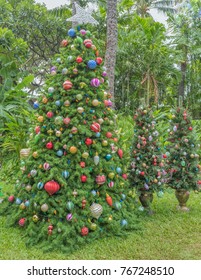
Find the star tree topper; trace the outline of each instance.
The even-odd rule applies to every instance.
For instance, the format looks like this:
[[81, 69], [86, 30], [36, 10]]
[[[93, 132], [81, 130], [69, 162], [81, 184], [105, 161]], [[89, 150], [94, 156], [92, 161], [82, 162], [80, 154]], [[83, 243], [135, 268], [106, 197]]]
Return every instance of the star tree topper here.
[[96, 25], [99, 23], [92, 17], [90, 13], [87, 12], [81, 7], [76, 3], [75, 4], [76, 14], [70, 18], [69, 17], [66, 21], [76, 22], [80, 24], [89, 23]]

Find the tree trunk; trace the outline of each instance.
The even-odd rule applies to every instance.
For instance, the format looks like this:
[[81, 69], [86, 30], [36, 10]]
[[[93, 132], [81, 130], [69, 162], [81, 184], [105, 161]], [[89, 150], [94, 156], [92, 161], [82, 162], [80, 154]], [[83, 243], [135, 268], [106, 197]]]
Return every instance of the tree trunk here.
[[181, 69], [180, 67], [181, 73], [181, 80], [179, 85], [178, 94], [178, 103], [182, 103], [178, 105], [183, 105], [184, 101], [185, 89], [186, 79], [187, 63], [187, 57], [188, 51], [186, 46], [183, 47], [184, 55], [184, 59], [182, 63], [181, 61]]
[[117, 43], [118, 39], [117, 18], [117, 0], [108, 0], [107, 3], [107, 42], [105, 60], [105, 66], [107, 69], [109, 83], [109, 87], [110, 93], [111, 93], [113, 98], [113, 103], [114, 101], [114, 91], [115, 71], [116, 59]]

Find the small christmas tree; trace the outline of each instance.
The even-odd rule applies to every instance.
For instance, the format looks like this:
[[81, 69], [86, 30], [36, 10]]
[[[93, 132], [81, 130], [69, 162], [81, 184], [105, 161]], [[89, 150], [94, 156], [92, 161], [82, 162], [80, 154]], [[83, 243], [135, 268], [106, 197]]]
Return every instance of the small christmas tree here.
[[189, 197], [189, 191], [198, 189], [199, 159], [198, 150], [199, 146], [196, 139], [196, 134], [193, 128], [192, 119], [189, 112], [184, 108], [180, 107], [172, 110], [172, 119], [170, 123], [171, 128], [169, 130], [169, 140], [171, 143], [169, 147], [170, 154], [169, 158], [169, 186], [176, 190], [176, 196], [178, 199], [183, 198], [183, 202], [180, 203], [179, 209], [184, 210], [189, 210], [186, 206], [186, 202]]
[[[45, 82], [39, 101], [34, 103], [34, 107], [37, 111], [37, 124], [32, 134], [29, 146], [31, 150], [28, 159], [22, 161], [23, 175], [14, 195], [9, 195], [6, 207], [5, 214], [9, 215], [8, 220], [10, 224], [19, 226], [28, 236], [27, 244], [37, 244], [41, 241], [44, 248], [72, 251], [85, 244], [103, 236], [125, 235], [127, 230], [136, 228], [136, 220], [133, 210], [134, 205], [129, 193], [126, 170], [127, 163], [121, 145], [121, 141], [115, 127], [115, 113], [109, 108], [112, 106], [111, 95], [105, 91], [107, 87], [107, 73], [103, 66], [103, 61], [95, 44], [96, 40], [88, 30], [78, 27], [78, 30], [72, 29], [68, 30], [68, 38], [61, 42], [61, 51], [53, 61], [49, 76]], [[27, 157], [27, 149], [21, 153]]]
[[162, 155], [161, 150], [158, 139], [159, 134], [155, 127], [156, 123], [153, 118], [152, 109], [144, 107], [140, 107], [134, 116], [135, 125], [134, 128], [134, 135], [131, 153], [130, 180], [131, 184], [135, 189], [143, 206], [148, 210], [151, 215], [152, 211], [150, 209], [150, 204], [153, 199], [153, 193], [156, 192], [160, 198], [163, 194], [163, 189], [164, 177], [165, 173], [164, 168], [165, 163], [164, 160], [167, 156], [166, 154]]

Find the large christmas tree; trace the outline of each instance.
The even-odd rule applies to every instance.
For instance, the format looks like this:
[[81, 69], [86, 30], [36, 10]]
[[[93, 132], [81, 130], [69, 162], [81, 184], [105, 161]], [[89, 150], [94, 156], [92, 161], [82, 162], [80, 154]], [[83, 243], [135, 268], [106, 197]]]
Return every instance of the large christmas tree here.
[[165, 166], [165, 159], [167, 158], [167, 154], [162, 154], [162, 152], [159, 141], [159, 133], [156, 128], [156, 121], [154, 120], [153, 113], [152, 109], [144, 106], [141, 106], [136, 112], [134, 116], [134, 134], [131, 152], [130, 179], [131, 184], [134, 188], [139, 197], [140, 201], [149, 214], [152, 214], [152, 210], [150, 209], [150, 205], [153, 199], [153, 194], [155, 191], [160, 198], [163, 194], [163, 187], [165, 180], [164, 175], [166, 175]]
[[34, 103], [34, 107], [37, 111], [36, 117], [37, 123], [34, 128], [29, 145], [31, 150], [28, 158], [22, 161], [23, 175], [14, 193], [4, 200], [4, 212], [8, 217], [8, 224], [20, 227], [27, 237], [27, 244], [31, 245], [41, 243], [44, 248], [71, 251], [86, 243], [103, 236], [125, 235], [127, 230], [136, 228], [136, 219], [133, 211], [134, 205], [129, 193], [126, 170], [127, 161], [124, 157], [124, 153], [121, 147], [121, 140], [115, 126], [115, 115], [112, 109], [111, 95], [105, 91], [107, 87], [107, 73], [103, 66], [103, 61], [95, 44], [96, 40], [89, 31], [79, 27], [75, 30], [71, 28], [68, 32], [68, 38], [62, 41], [60, 53], [53, 60], [49, 75], [46, 80], [38, 101]]

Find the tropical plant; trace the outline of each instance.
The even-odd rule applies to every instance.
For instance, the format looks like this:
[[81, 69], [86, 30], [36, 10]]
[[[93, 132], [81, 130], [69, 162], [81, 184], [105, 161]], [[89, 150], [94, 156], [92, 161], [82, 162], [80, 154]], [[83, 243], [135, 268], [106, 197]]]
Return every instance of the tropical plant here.
[[165, 41], [166, 37], [166, 31], [163, 25], [155, 21], [151, 18], [142, 18], [136, 15], [133, 19], [130, 18], [126, 27], [119, 25], [119, 40], [117, 61], [115, 90], [116, 92], [116, 102], [117, 108], [122, 108], [133, 111], [139, 104], [141, 98], [145, 99], [147, 105], [155, 103], [156, 104], [164, 102], [167, 102], [167, 98], [171, 97], [169, 101], [174, 103], [174, 99], [172, 93], [175, 87], [178, 71], [174, 65], [175, 61], [174, 57], [174, 53]]
[[173, 6], [176, 1], [166, 0], [158, 0], [160, 1], [152, 0], [136, 0], [138, 1], [133, 1], [134, 3], [133, 8], [136, 12], [136, 13], [142, 17], [149, 17], [151, 16], [150, 11], [152, 9], [156, 9], [159, 11], [157, 12], [170, 13], [168, 12], [173, 13], [175, 12], [174, 6]]
[[197, 1], [191, 1], [187, 5], [180, 9], [180, 13], [175, 17], [171, 16], [168, 21], [171, 33], [169, 40], [173, 48], [177, 51], [178, 57], [177, 59], [181, 74], [181, 78], [178, 85], [177, 96], [178, 104], [181, 100], [186, 107], [187, 105], [192, 112], [193, 117], [200, 118], [201, 114], [200, 113], [201, 96], [200, 83], [200, 69], [201, 65], [200, 60], [201, 51], [200, 47], [201, 43], [201, 23], [200, 18], [201, 4]]

